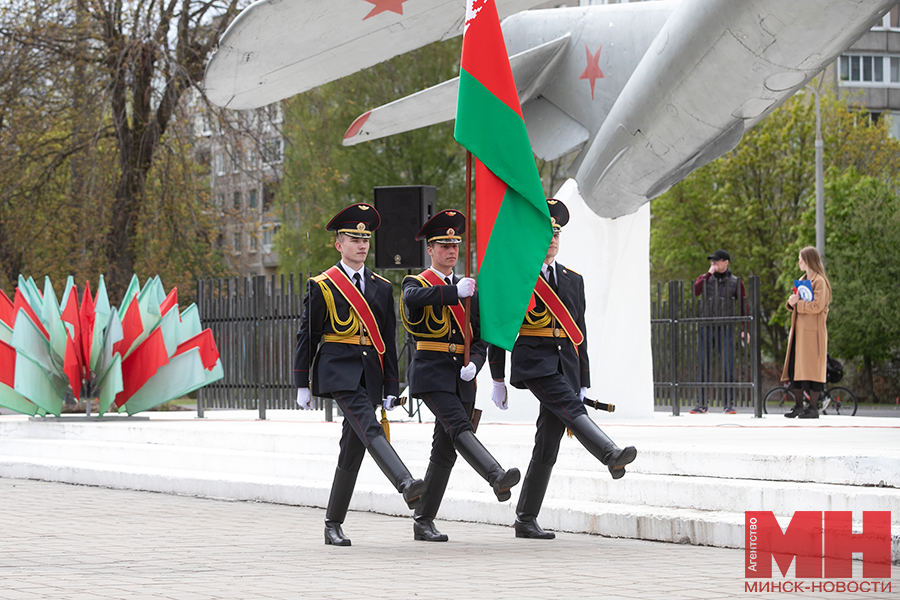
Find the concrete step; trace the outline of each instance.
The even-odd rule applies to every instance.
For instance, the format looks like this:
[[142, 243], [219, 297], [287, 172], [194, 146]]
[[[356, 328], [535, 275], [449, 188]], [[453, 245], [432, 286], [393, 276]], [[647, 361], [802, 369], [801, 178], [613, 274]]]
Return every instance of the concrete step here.
[[[644, 473], [630, 467], [626, 477], [614, 481], [604, 466], [590, 457], [587, 461], [563, 460], [554, 470], [547, 500], [556, 498], [674, 508], [729, 512], [740, 506], [745, 510], [770, 510], [779, 515], [785, 515], [814, 506], [827, 510], [890, 510], [900, 515], [900, 494], [889, 488], [801, 482], [769, 481], [754, 479]], [[73, 464], [105, 465], [109, 470], [142, 468], [215, 474], [232, 477], [259, 476], [316, 482], [321, 488], [330, 486], [335, 466], [335, 456], [323, 445], [303, 444], [301, 449], [320, 453], [276, 452], [255, 450], [91, 440], [80, 439], [38, 439], [12, 438], [0, 439], [0, 457], [41, 460], [63, 459]], [[452, 474], [451, 489], [491, 495], [486, 482], [460, 458]], [[427, 448], [421, 443], [399, 444], [403, 456], [416, 458], [405, 461], [412, 474], [422, 477], [427, 466]], [[362, 469], [358, 482], [373, 485], [384, 484], [384, 475], [376, 469]], [[503, 446], [493, 448], [496, 455], [513, 454], [516, 450]]]
[[[900, 516], [900, 448], [894, 427], [879, 424], [858, 431], [856, 421], [837, 426], [774, 428], [758, 422], [739, 428], [603, 425], [620, 446], [634, 444], [640, 452], [623, 479], [612, 480], [606, 468], [584, 450], [576, 440], [565, 437], [539, 521], [544, 528], [644, 539], [742, 548], [745, 510], [771, 510], [786, 524], [796, 510], [851, 510], [859, 518], [863, 510], [888, 510]], [[0, 477], [15, 477], [190, 495], [324, 507], [327, 502], [338, 450], [340, 423], [237, 420], [181, 420], [71, 422], [0, 419]], [[520, 486], [514, 487], [512, 500], [499, 504], [488, 486], [462, 459], [458, 459], [438, 518], [511, 525]], [[503, 466], [527, 471], [534, 435], [533, 425], [487, 425], [480, 428], [478, 437]], [[350, 509], [408, 516], [411, 512], [371, 459], [364, 460]], [[393, 445], [413, 474], [422, 477], [427, 467], [433, 424], [391, 423]], [[900, 534], [893, 532], [893, 560], [900, 561]]]
[[[789, 448], [771, 447], [757, 452], [723, 449], [712, 453], [702, 444], [674, 446], [642, 439], [638, 444], [638, 460], [628, 468], [630, 473], [701, 476], [714, 478], [817, 483], [900, 488], [900, 457], [880, 455], [875, 449], [839, 449], [798, 454]], [[87, 440], [196, 448], [251, 451], [306, 455], [323, 454], [336, 455], [341, 426], [336, 423], [307, 423], [299, 437], [295, 423], [258, 422], [248, 431], [247, 423], [204, 421], [198, 420], [193, 422], [117, 422], [71, 423], [31, 421], [7, 422], [0, 424], [0, 438]], [[531, 452], [531, 437], [521, 435], [522, 428], [495, 426], [482, 428], [478, 437], [504, 467], [515, 466], [525, 472]], [[412, 467], [420, 458], [429, 456], [432, 424], [393, 423], [392, 443], [402, 458]], [[605, 470], [576, 440], [563, 437], [557, 468], [575, 470]]]

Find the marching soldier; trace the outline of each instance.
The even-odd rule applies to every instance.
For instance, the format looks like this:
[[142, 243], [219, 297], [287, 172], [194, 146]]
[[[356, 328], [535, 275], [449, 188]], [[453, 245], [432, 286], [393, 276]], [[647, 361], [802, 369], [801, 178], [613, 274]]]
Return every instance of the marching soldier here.
[[[421, 505], [414, 511], [414, 540], [447, 541], [449, 537], [435, 529], [434, 520], [441, 503], [458, 452], [491, 486], [498, 500], [502, 502], [511, 498], [510, 489], [520, 480], [520, 471], [514, 468], [505, 471], [475, 436], [471, 418], [474, 409], [476, 388], [474, 378], [485, 362], [486, 342], [481, 341], [477, 313], [473, 311], [471, 323], [467, 323], [461, 299], [472, 297], [471, 306], [477, 307], [474, 279], [468, 278], [455, 278], [452, 270], [457, 261], [462, 234], [465, 230], [465, 216], [458, 211], [446, 210], [438, 213], [425, 223], [417, 235], [416, 240], [425, 239], [432, 266], [421, 274], [404, 278], [402, 285], [401, 316], [405, 327], [416, 338], [416, 351], [409, 370], [410, 394], [423, 400], [436, 417], [431, 457], [425, 478], [426, 488]], [[471, 341], [470, 362], [464, 365], [464, 332], [468, 329]]]
[[[548, 206], [553, 224], [553, 237], [535, 289], [536, 307], [527, 313], [512, 352], [510, 382], [517, 388], [530, 390], [541, 403], [532, 458], [522, 488], [516, 511], [515, 532], [519, 538], [553, 539], [556, 534], [543, 530], [536, 522], [557, 456], [562, 436], [567, 427], [585, 448], [608, 468], [614, 480], [625, 475], [624, 467], [636, 458], [636, 449], [630, 446], [620, 450], [589, 417], [583, 403], [590, 381], [585, 322], [585, 290], [582, 276], [555, 261], [558, 252], [560, 230], [569, 220], [568, 210], [562, 202], [548, 198]], [[504, 381], [506, 351], [491, 345], [488, 354], [493, 381], [492, 400], [501, 410], [506, 408], [507, 391]]]
[[339, 212], [325, 228], [336, 233], [335, 246], [342, 259], [324, 273], [309, 280], [294, 361], [294, 378], [298, 391], [297, 402], [304, 410], [313, 408], [312, 395], [333, 398], [344, 413], [339, 457], [325, 517], [325, 545], [350, 546], [351, 542], [341, 529], [366, 449], [412, 510], [418, 506], [425, 488], [424, 481], [413, 478], [387, 439], [372, 407], [381, 405], [390, 410], [399, 391], [395, 317], [392, 284], [365, 267], [371, 236], [380, 224], [380, 215], [369, 204], [354, 204]]

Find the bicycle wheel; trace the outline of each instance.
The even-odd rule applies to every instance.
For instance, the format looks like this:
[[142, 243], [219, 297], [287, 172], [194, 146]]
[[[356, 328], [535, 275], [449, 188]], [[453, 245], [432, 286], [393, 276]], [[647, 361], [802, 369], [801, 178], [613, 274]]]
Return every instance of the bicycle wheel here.
[[842, 387], [835, 387], [827, 390], [823, 400], [830, 400], [829, 405], [823, 410], [823, 414], [827, 414], [827, 411], [833, 409], [835, 414], [842, 415], [855, 416], [858, 408], [857, 398], [848, 388]]
[[777, 387], [769, 391], [765, 397], [763, 403], [763, 409], [765, 414], [783, 414], [792, 408], [795, 403], [795, 398], [789, 387]]

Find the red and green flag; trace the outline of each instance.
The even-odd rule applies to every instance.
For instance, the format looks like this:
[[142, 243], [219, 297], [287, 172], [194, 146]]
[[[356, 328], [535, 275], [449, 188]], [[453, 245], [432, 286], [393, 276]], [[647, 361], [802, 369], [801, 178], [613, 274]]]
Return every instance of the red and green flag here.
[[521, 109], [494, 0], [467, 0], [455, 133], [455, 139], [476, 157], [476, 220], [479, 302], [482, 338], [504, 349], [511, 350], [531, 299], [535, 284], [552, 237], [552, 226], [544, 194]]

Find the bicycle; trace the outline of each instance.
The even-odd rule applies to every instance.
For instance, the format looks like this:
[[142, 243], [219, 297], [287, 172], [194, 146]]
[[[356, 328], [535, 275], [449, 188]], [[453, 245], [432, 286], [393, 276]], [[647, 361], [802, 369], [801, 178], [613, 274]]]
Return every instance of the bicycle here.
[[[834, 410], [833, 414], [855, 416], [858, 408], [857, 397], [847, 388], [838, 386], [836, 387], [826, 388], [825, 392], [819, 396], [817, 407], [822, 415], [827, 415], [829, 410]], [[775, 414], [788, 412], [795, 404], [795, 397], [792, 388], [788, 386], [775, 387], [767, 393], [764, 399], [763, 408], [765, 414], [771, 412]], [[772, 411], [767, 410], [771, 407]]]

